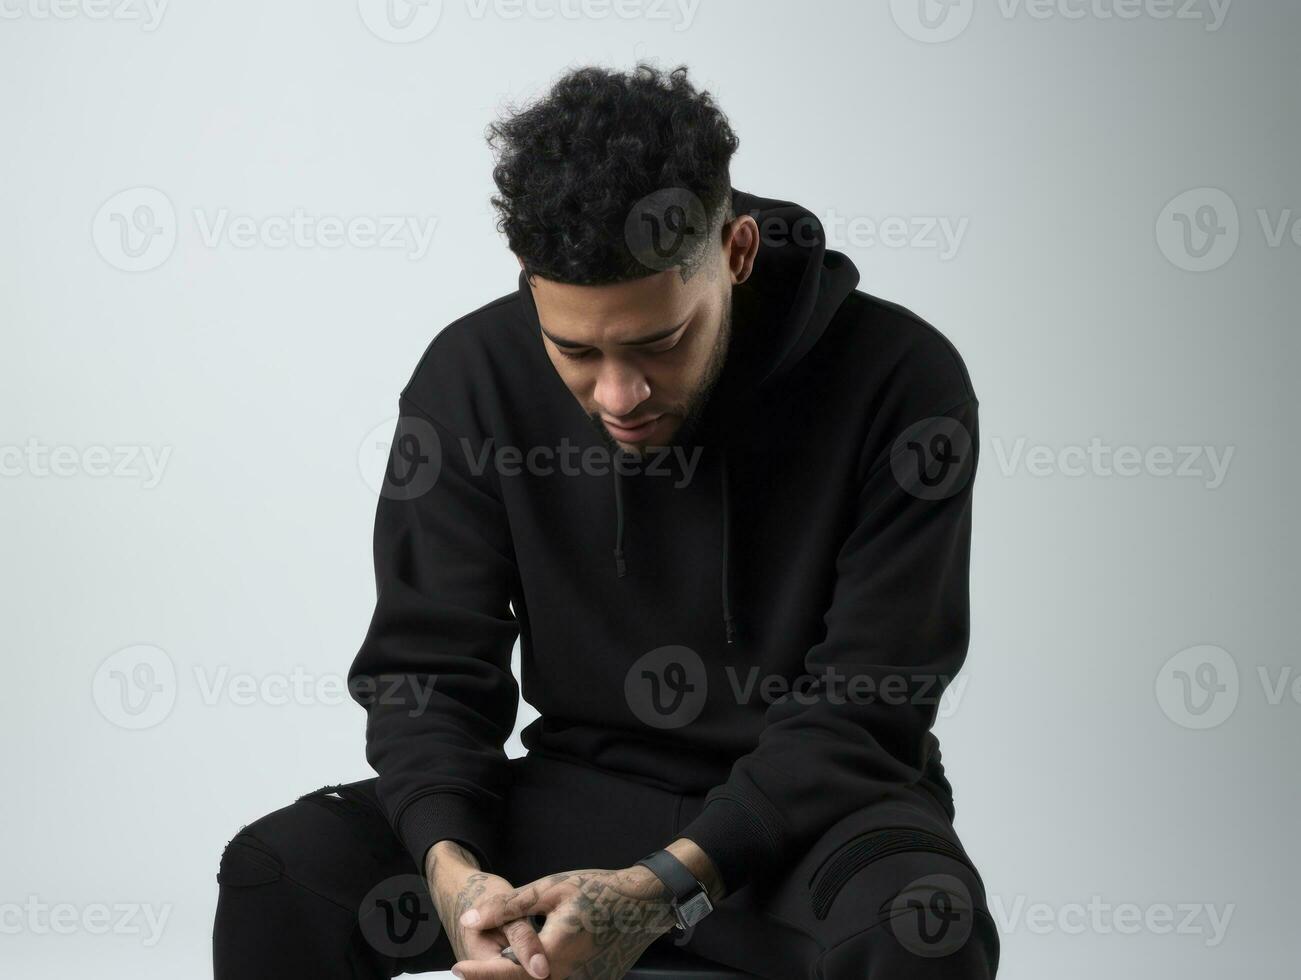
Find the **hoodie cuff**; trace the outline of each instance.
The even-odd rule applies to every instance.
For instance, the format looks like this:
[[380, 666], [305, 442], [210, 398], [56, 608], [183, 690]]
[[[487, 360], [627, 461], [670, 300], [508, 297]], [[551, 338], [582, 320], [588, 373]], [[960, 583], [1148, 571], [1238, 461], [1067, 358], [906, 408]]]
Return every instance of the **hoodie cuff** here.
[[461, 793], [435, 792], [417, 798], [403, 809], [398, 822], [397, 833], [422, 874], [428, 849], [440, 840], [454, 840], [474, 854], [482, 870], [491, 872], [492, 868], [488, 855], [491, 850], [492, 833], [482, 807]]
[[747, 805], [731, 797], [718, 797], [708, 802], [699, 815], [677, 832], [677, 836], [693, 840], [712, 861], [723, 881], [726, 895], [731, 895], [752, 880], [774, 869], [781, 855], [781, 841], [776, 829], [769, 826]]

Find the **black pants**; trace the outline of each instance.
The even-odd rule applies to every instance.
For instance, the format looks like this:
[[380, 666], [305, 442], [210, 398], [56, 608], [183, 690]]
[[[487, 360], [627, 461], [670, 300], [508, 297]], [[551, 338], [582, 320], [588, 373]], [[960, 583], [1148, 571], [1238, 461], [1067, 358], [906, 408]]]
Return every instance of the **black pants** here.
[[[942, 808], [921, 789], [857, 812], [831, 829], [791, 867], [730, 894], [681, 944], [696, 955], [774, 980], [924, 980], [984, 980], [995, 977], [999, 945], [980, 878], [963, 851]], [[412, 859], [392, 832], [374, 796], [374, 780], [318, 790], [242, 829], [224, 850], [218, 877], [220, 891], [214, 930], [215, 980], [373, 978], [448, 969], [455, 960]], [[668, 841], [703, 807], [703, 798], [678, 795], [582, 765], [532, 755], [511, 761], [512, 789], [498, 818], [500, 848], [493, 870], [516, 886], [564, 869], [625, 867]]]

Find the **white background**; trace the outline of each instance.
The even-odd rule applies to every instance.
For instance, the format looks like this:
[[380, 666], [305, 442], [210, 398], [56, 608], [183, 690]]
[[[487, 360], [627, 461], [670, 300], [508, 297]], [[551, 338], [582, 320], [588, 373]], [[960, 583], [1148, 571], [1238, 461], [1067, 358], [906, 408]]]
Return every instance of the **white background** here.
[[[1003, 934], [1003, 978], [1284, 976], [1296, 960], [1297, 693], [1272, 687], [1297, 677], [1296, 377], [1301, 155], [1297, 140], [1299, 11], [1293, 2], [1195, 0], [1180, 18], [1156, 0], [1116, 10], [1116, 0], [1038, 4], [960, 0], [942, 21], [939, 3], [895, 2], [503, 3], [457, 0], [421, 10], [406, 33], [385, 22], [383, 4], [174, 0], [159, 20], [105, 18], [93, 0], [51, 10], [48, 0], [0, 0], [0, 463], [3, 767], [0, 778], [0, 963], [6, 976], [164, 978], [206, 975], [219, 853], [240, 826], [320, 785], [365, 777], [362, 709], [335, 696], [372, 611], [373, 430], [389, 436], [398, 393], [431, 336], [452, 319], [515, 287], [516, 265], [494, 228], [485, 126], [506, 103], [536, 94], [567, 64], [685, 63], [718, 98], [741, 138], [734, 185], [810, 206], [862, 270], [861, 289], [911, 307], [946, 333], [964, 354], [983, 406], [973, 569], [974, 636], [962, 696], [939, 728], [959, 804], [958, 829], [984, 874]], [[244, 216], [271, 232], [297, 209], [311, 218], [436, 220], [428, 250], [204, 240], [210, 225]], [[173, 709], [140, 731], [123, 728], [108, 657], [135, 645], [157, 646], [176, 671]], [[94, 909], [127, 903], [168, 915], [159, 938], [129, 927], [99, 934]], [[94, 446], [167, 452], [158, 481], [142, 465], [104, 476]], [[1209, 447], [1230, 465], [1217, 482], [1202, 452], [1195, 475], [1164, 475], [1160, 448]], [[159, 234], [135, 260], [121, 249], [121, 223], [152, 201]], [[1094, 443], [1158, 453], [1132, 476], [1078, 454]], [[1202, 715], [1185, 710], [1179, 670], [1197, 682], [1238, 677]], [[1161, 928], [1161, 909], [1194, 904], [1231, 916], [1218, 944], [1205, 910], [1185, 929]], [[275, 682], [296, 673], [325, 686], [281, 704]], [[75, 910], [61, 933], [28, 907], [31, 900]], [[904, 220], [903, 243], [870, 236], [870, 222]], [[1239, 240], [1220, 234], [1200, 260], [1201, 228], [1229, 229], [1236, 211]], [[239, 675], [267, 688], [241, 705]], [[1127, 903], [1158, 927], [1129, 928]], [[955, 249], [942, 242], [942, 222], [963, 230]], [[73, 455], [51, 473], [40, 451]]]

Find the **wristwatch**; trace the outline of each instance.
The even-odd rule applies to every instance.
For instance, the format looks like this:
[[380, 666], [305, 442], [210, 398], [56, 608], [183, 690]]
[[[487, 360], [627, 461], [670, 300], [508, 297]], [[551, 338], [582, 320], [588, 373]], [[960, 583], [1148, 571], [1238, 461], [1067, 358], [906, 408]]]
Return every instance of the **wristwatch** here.
[[686, 866], [669, 851], [661, 849], [639, 860], [636, 864], [645, 866], [660, 879], [667, 888], [671, 897], [670, 906], [680, 929], [687, 931], [713, 911], [713, 905], [704, 886], [698, 881]]

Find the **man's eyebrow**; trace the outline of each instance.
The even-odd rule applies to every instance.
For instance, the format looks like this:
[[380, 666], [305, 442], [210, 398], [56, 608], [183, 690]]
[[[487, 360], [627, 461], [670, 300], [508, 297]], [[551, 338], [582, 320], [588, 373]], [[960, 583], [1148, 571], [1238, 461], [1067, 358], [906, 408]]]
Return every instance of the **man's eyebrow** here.
[[[629, 341], [622, 342], [619, 346], [630, 347], [637, 347], [649, 345], [671, 336], [680, 330], [691, 319], [688, 317], [675, 326]], [[540, 327], [541, 332], [554, 344], [558, 347], [569, 349], [585, 348], [592, 345], [580, 343], [555, 336], [544, 328]]]

